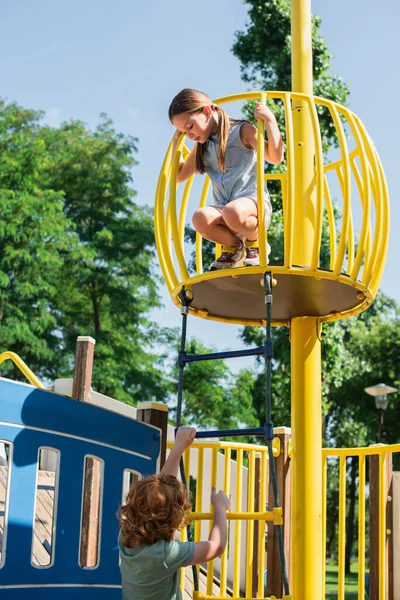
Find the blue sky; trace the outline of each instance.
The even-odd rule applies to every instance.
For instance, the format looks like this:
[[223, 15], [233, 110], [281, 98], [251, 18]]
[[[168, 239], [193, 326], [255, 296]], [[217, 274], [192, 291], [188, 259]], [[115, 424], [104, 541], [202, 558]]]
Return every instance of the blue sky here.
[[[105, 112], [115, 121], [116, 129], [139, 138], [138, 165], [132, 173], [139, 203], [152, 205], [159, 169], [167, 146], [173, 131], [166, 116], [170, 99], [183, 87], [193, 87], [206, 91], [212, 98], [249, 89], [240, 79], [240, 63], [231, 52], [235, 31], [243, 29], [247, 20], [247, 5], [238, 0], [194, 1], [179, 2], [126, 0], [3, 0], [0, 4], [0, 95], [25, 107], [45, 110], [47, 123], [57, 126], [63, 120], [78, 118], [94, 128], [101, 112]], [[380, 154], [388, 182], [391, 200], [392, 222], [389, 255], [381, 288], [400, 303], [400, 282], [398, 266], [400, 238], [396, 230], [400, 224], [399, 198], [400, 194], [398, 144], [400, 137], [398, 110], [400, 88], [399, 59], [400, 6], [397, 0], [334, 0], [313, 0], [313, 13], [322, 16], [322, 34], [333, 57], [333, 69], [351, 85], [350, 108], [362, 118]], [[236, 346], [237, 327], [190, 319], [189, 333], [219, 348]], [[172, 304], [164, 289], [165, 309], [156, 313], [155, 318], [164, 325], [180, 325], [179, 312]]]

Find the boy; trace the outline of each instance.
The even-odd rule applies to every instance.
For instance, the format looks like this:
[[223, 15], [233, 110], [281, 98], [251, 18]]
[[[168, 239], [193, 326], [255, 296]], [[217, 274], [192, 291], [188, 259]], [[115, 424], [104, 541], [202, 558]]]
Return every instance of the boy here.
[[179, 585], [179, 568], [204, 563], [221, 556], [225, 549], [227, 541], [227, 525], [226, 512], [229, 508], [229, 498], [221, 491], [217, 493], [213, 487], [211, 499], [214, 509], [213, 525], [207, 541], [199, 542], [181, 542], [174, 540], [174, 534], [186, 525], [188, 518], [188, 512], [191, 507], [187, 490], [177, 478], [180, 458], [196, 437], [196, 430], [191, 427], [182, 427], [177, 431], [175, 443], [159, 475], [150, 476], [133, 484], [120, 511], [120, 534], [119, 538], [120, 566], [122, 577], [123, 600], [181, 600]]

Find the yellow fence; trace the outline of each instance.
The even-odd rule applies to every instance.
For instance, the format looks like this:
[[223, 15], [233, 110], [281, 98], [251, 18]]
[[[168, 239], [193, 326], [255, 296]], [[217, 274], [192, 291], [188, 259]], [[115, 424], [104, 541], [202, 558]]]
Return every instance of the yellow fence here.
[[[392, 557], [392, 530], [386, 520], [393, 509], [391, 491], [391, 476], [392, 454], [400, 452], [400, 444], [393, 445], [379, 445], [366, 448], [344, 449], [323, 449], [323, 483], [325, 512], [323, 519], [324, 548], [326, 544], [326, 522], [333, 516], [326, 513], [326, 492], [330, 469], [338, 469], [339, 486], [338, 507], [338, 600], [345, 600], [345, 556], [346, 534], [346, 492], [347, 486], [346, 467], [347, 459], [354, 457], [357, 461], [357, 486], [356, 499], [358, 507], [358, 600], [365, 600], [365, 574], [369, 566], [370, 576], [370, 584], [376, 592], [371, 596], [379, 600], [388, 600], [392, 584], [391, 579], [394, 574], [389, 572], [389, 567]], [[366, 563], [366, 539], [369, 539], [369, 565]], [[370, 523], [365, 520], [368, 514]], [[367, 467], [369, 476], [367, 485]]]
[[[266, 522], [281, 524], [286, 518], [281, 509], [268, 511], [269, 486], [268, 452], [266, 446], [225, 442], [205, 442], [195, 442], [185, 454], [184, 460], [187, 482], [194, 494], [191, 518], [194, 525], [194, 541], [207, 539], [212, 520], [212, 511], [210, 503], [211, 485], [223, 490], [231, 498], [231, 510], [228, 515], [229, 536], [227, 549], [220, 559], [208, 563], [206, 581], [193, 597], [199, 600], [239, 598], [254, 599], [265, 598], [265, 573], [267, 564], [268, 540]], [[323, 537], [323, 548], [326, 548], [327, 518], [337, 528], [338, 544], [338, 600], [345, 600], [345, 555], [346, 533], [348, 460], [355, 458], [357, 462], [357, 484], [356, 501], [358, 517], [358, 552], [358, 600], [365, 600], [365, 572], [370, 571], [370, 583], [377, 592], [376, 599], [387, 600], [390, 587], [389, 569], [392, 532], [386, 513], [391, 506], [390, 481], [392, 454], [400, 452], [400, 444], [389, 446], [373, 446], [366, 448], [344, 449], [323, 449], [323, 488], [324, 492]], [[327, 484], [330, 477], [338, 477], [337, 511], [327, 513]], [[274, 457], [278, 456], [282, 450], [279, 439], [274, 440]], [[367, 561], [366, 540], [369, 540], [369, 560]], [[182, 539], [186, 539], [186, 532], [182, 532]], [[279, 560], [275, 568], [280, 569]], [[185, 581], [182, 576], [182, 590]], [[259, 509], [254, 510], [258, 501]]]

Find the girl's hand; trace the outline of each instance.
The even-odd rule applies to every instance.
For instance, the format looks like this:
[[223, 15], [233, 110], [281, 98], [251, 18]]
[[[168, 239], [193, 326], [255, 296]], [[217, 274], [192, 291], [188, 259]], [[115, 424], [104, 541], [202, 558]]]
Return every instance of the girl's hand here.
[[182, 452], [191, 445], [195, 438], [196, 434], [196, 429], [193, 427], [188, 427], [184, 426], [179, 428], [176, 434], [175, 446], [179, 448]]
[[255, 107], [254, 116], [257, 119], [261, 119], [265, 122], [270, 121], [275, 121], [275, 117], [273, 113], [267, 106], [260, 102], [257, 102]]
[[174, 144], [177, 144], [179, 140], [181, 133], [182, 132], [177, 129], [176, 129], [174, 134], [173, 136], [173, 140]]

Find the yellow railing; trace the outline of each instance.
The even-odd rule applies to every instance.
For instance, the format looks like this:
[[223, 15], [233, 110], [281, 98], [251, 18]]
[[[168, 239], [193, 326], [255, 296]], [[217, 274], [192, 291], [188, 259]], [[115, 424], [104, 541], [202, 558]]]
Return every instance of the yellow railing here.
[[[196, 592], [193, 597], [198, 600], [208, 600], [212, 598], [239, 598], [241, 591], [246, 593], [246, 598], [264, 598], [264, 572], [266, 523], [282, 524], [282, 508], [275, 508], [270, 511], [266, 510], [269, 480], [268, 459], [268, 448], [263, 446], [230, 442], [194, 442], [184, 456], [184, 466], [188, 486], [195, 484], [195, 511], [190, 513], [190, 518], [194, 525], [194, 537], [196, 541], [207, 539], [213, 516], [210, 500], [212, 486], [223, 490], [231, 499], [231, 509], [227, 515], [230, 532], [227, 549], [218, 561], [219, 565], [218, 588], [219, 595], [213, 596], [214, 566], [215, 561], [210, 561], [207, 565], [206, 593]], [[276, 437], [273, 441], [274, 457], [280, 454], [280, 440]], [[260, 566], [255, 581], [253, 573], [254, 560]], [[255, 500], [256, 494], [259, 502], [259, 510], [255, 510]], [[183, 592], [184, 574], [181, 578], [181, 587]], [[258, 531], [257, 536], [254, 535], [256, 521]], [[182, 531], [182, 539], [186, 539], [186, 531]], [[232, 586], [228, 593], [228, 579]], [[254, 597], [253, 591], [256, 586], [258, 591]], [[234, 453], [236, 460], [231, 460]]]
[[[386, 547], [392, 533], [386, 526], [386, 515], [387, 503], [391, 501], [389, 497], [386, 482], [388, 469], [387, 462], [389, 455], [400, 452], [400, 444], [371, 446], [366, 448], [323, 449], [323, 483], [325, 512], [323, 522], [323, 549], [326, 545], [326, 522], [329, 517], [326, 513], [326, 492], [329, 466], [329, 462], [335, 458], [339, 460], [339, 491], [338, 506], [339, 510], [338, 525], [338, 600], [345, 600], [345, 555], [346, 533], [346, 459], [350, 457], [358, 457], [358, 491], [357, 495], [358, 505], [358, 600], [365, 600], [365, 583], [366, 563], [365, 558], [367, 525], [366, 524], [366, 499], [371, 509], [371, 503], [378, 506], [377, 532], [378, 536], [378, 541], [370, 537], [370, 563], [373, 555], [377, 557], [378, 569], [378, 593], [377, 600], [387, 600], [386, 589], [388, 575], [386, 562]], [[376, 466], [370, 465], [370, 479], [375, 472], [376, 482], [375, 486], [378, 491], [378, 497], [374, 498], [371, 492], [371, 478], [367, 488], [366, 481], [366, 464], [367, 458], [372, 461], [374, 456], [376, 461]], [[377, 542], [377, 548], [372, 547], [373, 542]]]
[[[248, 92], [216, 99], [217, 104], [257, 100], [274, 99], [283, 104], [285, 119], [286, 153], [286, 171], [278, 174], [265, 174], [265, 181], [280, 180], [281, 186], [284, 226], [284, 264], [268, 267], [275, 274], [294, 274], [338, 281], [356, 288], [369, 305], [376, 294], [383, 272], [388, 243], [389, 219], [388, 193], [382, 167], [377, 152], [360, 119], [347, 108], [325, 99], [292, 92]], [[180, 207], [178, 201], [176, 175], [181, 155], [188, 152], [182, 134], [173, 157], [171, 143], [162, 166], [157, 188], [155, 206], [155, 236], [162, 271], [174, 303], [179, 304], [177, 296], [183, 285], [188, 286], [204, 279], [202, 260], [202, 237], [196, 234], [196, 275], [190, 277], [185, 254], [184, 229], [191, 216], [187, 212], [194, 175], [185, 183]], [[313, 138], [315, 175], [312, 185], [316, 200], [314, 219], [314, 235], [310, 265], [293, 264], [293, 250], [295, 238], [298, 233], [294, 220], [296, 179], [297, 175], [294, 157], [294, 131], [292, 117], [293, 103], [301, 102], [308, 114]], [[319, 121], [318, 110], [326, 110], [336, 131], [338, 147], [334, 160], [329, 160], [323, 153]], [[262, 224], [264, 216], [263, 191], [264, 168], [263, 157], [259, 154], [257, 168], [259, 220]], [[320, 261], [324, 214], [327, 221], [327, 233], [329, 237], [329, 269], [321, 268]], [[266, 266], [266, 235], [263, 227], [259, 227], [260, 269]], [[210, 182], [206, 175], [198, 206], [206, 205]], [[326, 316], [323, 320], [335, 320], [363, 310], [359, 306], [342, 314], [334, 313]], [[340, 215], [335, 219], [333, 197], [339, 201]], [[227, 273], [208, 273], [206, 277], [221, 277]], [[259, 126], [261, 134], [264, 126], [262, 122]], [[356, 217], [360, 219], [359, 225], [355, 225]], [[356, 242], [356, 230], [360, 236]]]
[[30, 383], [36, 387], [42, 389], [46, 389], [46, 388], [21, 358], [14, 352], [7, 351], [0, 354], [0, 365], [6, 360], [11, 360], [19, 369]]
[[[194, 528], [194, 541], [207, 539], [212, 520], [212, 514], [209, 498], [212, 486], [223, 490], [231, 497], [231, 511], [227, 514], [230, 529], [228, 547], [219, 560], [219, 572], [217, 588], [214, 584], [215, 561], [208, 562], [206, 592], [194, 592], [194, 600], [202, 600], [239, 598], [241, 593], [249, 600], [264, 598], [264, 573], [266, 553], [265, 536], [266, 532], [265, 523], [270, 521], [281, 525], [283, 517], [282, 509], [269, 511], [265, 510], [268, 500], [269, 475], [267, 447], [263, 446], [226, 442], [206, 442], [197, 442], [185, 453], [184, 462], [187, 484], [196, 488], [194, 506], [195, 510], [190, 515]], [[392, 532], [387, 529], [386, 508], [391, 499], [388, 495], [386, 480], [388, 472], [387, 456], [400, 452], [400, 444], [387, 446], [381, 445], [364, 448], [322, 449], [323, 477], [323, 565], [325, 581], [326, 529], [327, 519], [332, 519], [332, 515], [327, 513], [327, 483], [332, 461], [339, 460], [338, 522], [334, 524], [338, 529], [338, 600], [345, 600], [345, 556], [347, 504], [346, 493], [346, 460], [351, 457], [358, 457], [358, 492], [355, 497], [358, 504], [358, 600], [365, 599], [366, 541], [369, 530], [366, 520], [367, 508], [377, 509], [377, 548], [370, 548], [370, 561], [376, 558], [377, 570], [378, 600], [386, 600], [387, 571], [386, 560], [387, 544]], [[376, 477], [377, 498], [371, 494], [371, 480], [367, 485], [366, 466], [370, 460], [376, 460], [376, 465], [370, 465], [370, 479]], [[279, 456], [281, 450], [279, 438], [274, 439], [274, 457]], [[255, 489], [259, 490], [258, 495], [260, 510], [254, 511]], [[255, 540], [254, 532], [255, 523], [258, 523], [258, 533]], [[181, 576], [182, 591], [185, 578]], [[254, 570], [259, 571], [254, 581]], [[324, 595], [333, 591], [324, 589]], [[181, 537], [186, 540], [186, 530]], [[375, 543], [372, 536], [369, 543]], [[244, 557], [240, 551], [245, 548]], [[257, 459], [259, 469], [255, 469]], [[254, 482], [258, 478], [258, 487]]]

